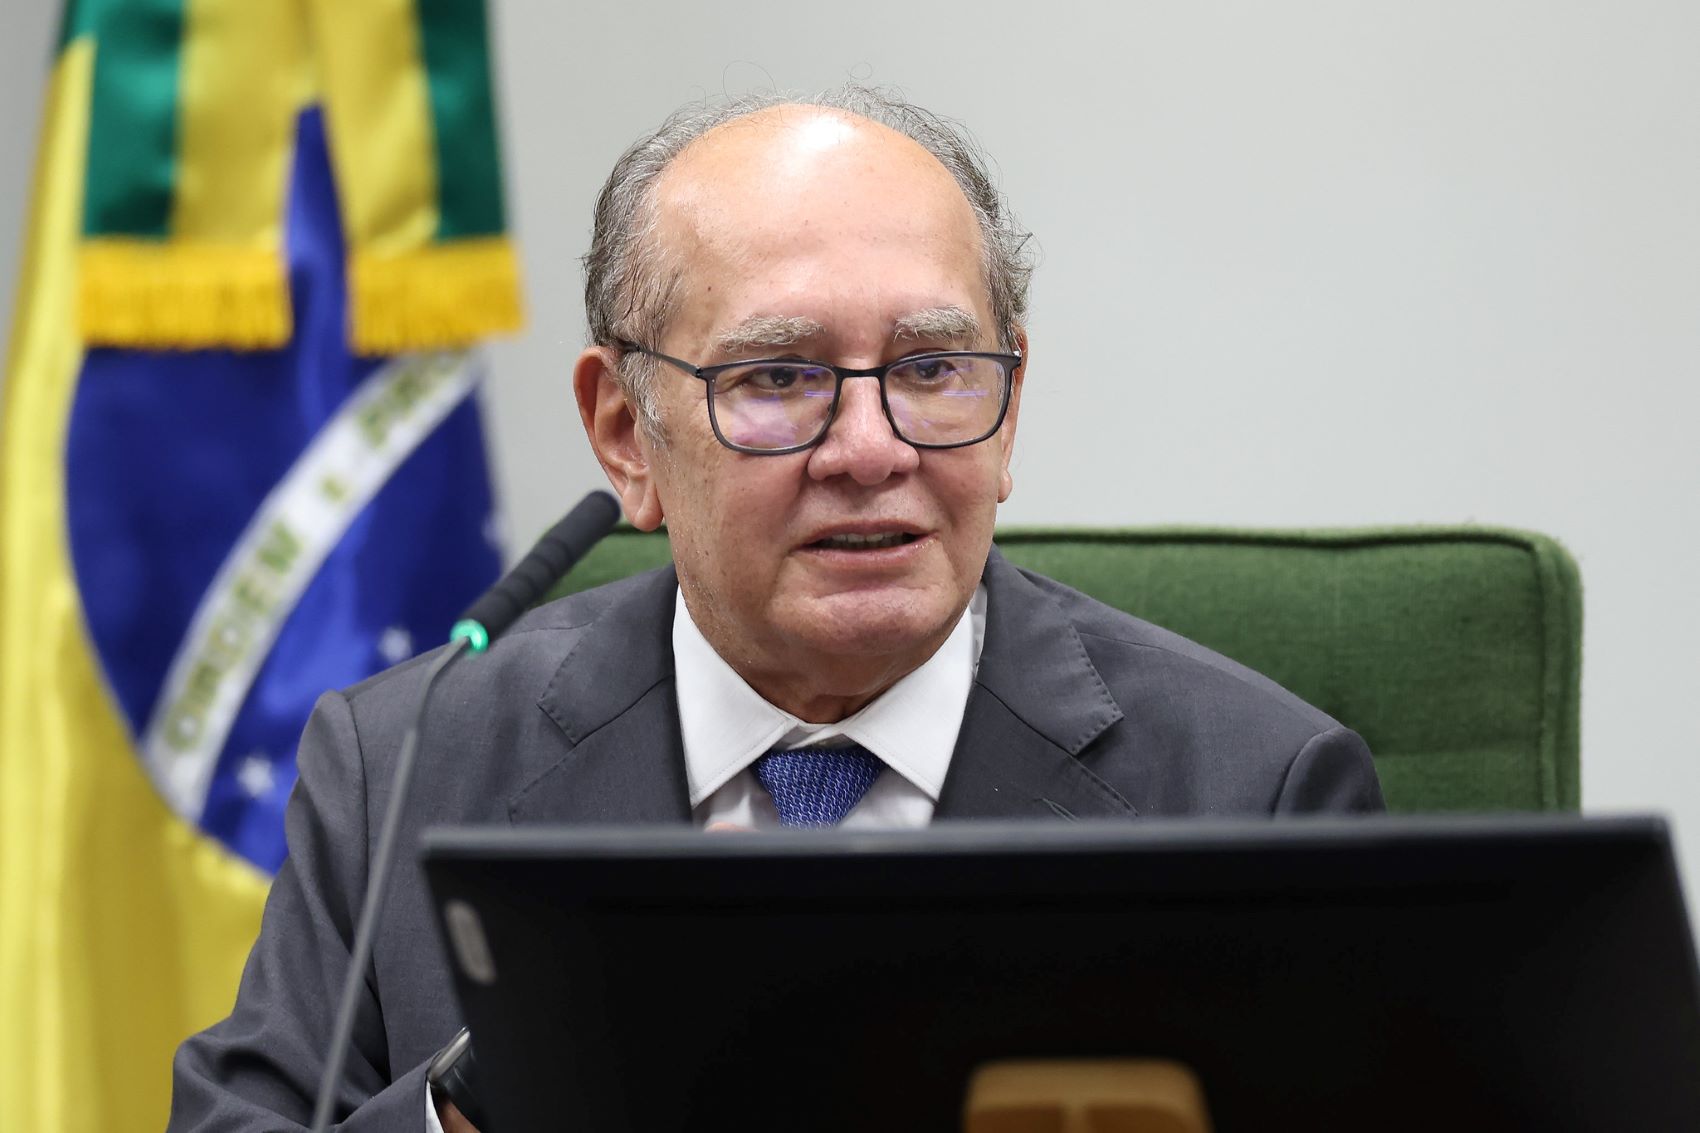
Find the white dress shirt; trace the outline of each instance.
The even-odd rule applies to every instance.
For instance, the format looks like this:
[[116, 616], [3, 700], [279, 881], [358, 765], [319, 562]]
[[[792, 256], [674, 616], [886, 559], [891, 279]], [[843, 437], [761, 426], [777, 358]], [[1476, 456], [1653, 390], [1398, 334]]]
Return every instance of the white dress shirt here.
[[930, 821], [955, 747], [984, 636], [986, 593], [981, 585], [954, 630], [933, 656], [855, 714], [833, 724], [812, 724], [774, 706], [753, 690], [709, 644], [692, 618], [681, 594], [676, 599], [673, 639], [675, 678], [690, 804], [699, 827], [720, 821], [751, 828], [778, 827], [779, 819], [772, 800], [749, 768], [753, 761], [772, 749], [860, 744], [886, 765], [867, 793], [839, 825], [849, 829], [923, 827]]
[[[859, 743], [886, 764], [878, 778], [839, 826], [854, 829], [923, 827], [930, 822], [949, 766], [984, 642], [987, 596], [982, 584], [949, 637], [933, 656], [855, 714], [834, 724], [810, 724], [772, 705], [751, 688], [709, 644], [690, 615], [681, 593], [676, 598], [673, 634], [675, 677], [690, 803], [698, 826], [722, 821], [754, 829], [780, 826], [775, 806], [749, 766], [769, 749]], [[428, 1087], [425, 1100], [427, 1133], [443, 1133]]]

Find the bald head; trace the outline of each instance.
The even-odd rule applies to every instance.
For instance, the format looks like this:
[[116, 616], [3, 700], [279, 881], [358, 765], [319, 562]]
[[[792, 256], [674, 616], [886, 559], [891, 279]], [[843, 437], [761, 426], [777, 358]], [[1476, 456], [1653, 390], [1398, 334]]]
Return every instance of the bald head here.
[[[666, 250], [667, 268], [679, 277], [670, 285], [670, 319], [663, 336], [697, 345], [704, 326], [679, 324], [685, 317], [715, 321], [714, 345], [750, 348], [777, 330], [788, 344], [816, 336], [832, 307], [805, 311], [829, 295], [854, 304], [872, 282], [863, 273], [880, 269], [882, 256], [956, 267], [967, 263], [976, 275], [984, 258], [979, 227], [967, 198], [939, 160], [911, 138], [878, 123], [837, 109], [783, 104], [713, 128], [686, 148], [659, 179], [653, 196], [652, 240]], [[893, 336], [936, 321], [924, 313], [938, 308], [915, 295], [911, 306], [885, 313]], [[769, 290], [747, 310], [731, 307], [736, 282], [758, 273], [769, 282]], [[975, 325], [991, 326], [990, 296], [981, 279], [970, 306], [957, 307]]]
[[[685, 147], [668, 172], [677, 176], [685, 169], [696, 175], [708, 173], [732, 177], [747, 173], [757, 181], [767, 177], [784, 178], [807, 175], [828, 164], [841, 173], [875, 172], [887, 163], [901, 163], [908, 169], [963, 194], [939, 159], [913, 138], [853, 111], [796, 103], [783, 103], [749, 113], [710, 129]], [[664, 176], [663, 181], [678, 179]]]
[[[942, 173], [952, 181], [974, 224], [991, 306], [986, 331], [1008, 350], [1025, 318], [1029, 274], [1028, 235], [1016, 225], [992, 182], [978, 148], [958, 125], [883, 91], [850, 84], [812, 97], [757, 93], [714, 105], [691, 105], [673, 114], [657, 131], [633, 144], [616, 164], [598, 200], [592, 244], [586, 259], [586, 308], [592, 342], [609, 347], [624, 341], [657, 342], [665, 333], [680, 281], [674, 250], [659, 239], [658, 190], [675, 163], [713, 132], [716, 146], [703, 146], [704, 162], [721, 160], [739, 147], [789, 134], [793, 162], [808, 156], [842, 160], [852, 174], [877, 151], [877, 142], [907, 141], [913, 148], [887, 150], [887, 160], [905, 155], [919, 164], [904, 166], [926, 180]], [[757, 166], [726, 171], [743, 190], [761, 196], [769, 182], [796, 171], [795, 166]], [[639, 412], [652, 410], [649, 367], [637, 360], [621, 372]], [[680, 179], [666, 178], [683, 208], [697, 208], [702, 237], [716, 234], [714, 202], [684, 199], [692, 192]], [[931, 167], [916, 159], [916, 150], [932, 159]], [[822, 172], [830, 162], [815, 161], [811, 168]]]

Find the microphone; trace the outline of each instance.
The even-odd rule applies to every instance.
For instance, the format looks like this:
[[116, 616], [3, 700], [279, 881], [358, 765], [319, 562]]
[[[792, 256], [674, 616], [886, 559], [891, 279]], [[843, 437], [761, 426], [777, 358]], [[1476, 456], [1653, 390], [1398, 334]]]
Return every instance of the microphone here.
[[573, 509], [540, 539], [530, 553], [468, 609], [451, 631], [451, 640], [465, 639], [473, 652], [481, 652], [527, 610], [616, 524], [622, 511], [613, 494], [599, 489], [588, 493]]
[[511, 571], [474, 603], [452, 630], [449, 643], [430, 663], [417, 699], [413, 721], [402, 741], [392, 777], [389, 803], [374, 852], [370, 879], [356, 929], [347, 971], [311, 1125], [312, 1133], [324, 1133], [328, 1128], [337, 1085], [347, 1057], [357, 1005], [390, 872], [390, 865], [409, 791], [412, 770], [431, 691], [441, 674], [464, 652], [481, 653], [587, 553], [617, 522], [621, 509], [612, 494], [598, 489], [586, 495]]

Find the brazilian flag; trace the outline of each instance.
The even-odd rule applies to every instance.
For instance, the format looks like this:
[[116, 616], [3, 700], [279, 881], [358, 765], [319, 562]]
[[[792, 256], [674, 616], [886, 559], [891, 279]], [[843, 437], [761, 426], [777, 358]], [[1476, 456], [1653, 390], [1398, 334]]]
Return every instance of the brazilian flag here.
[[356, 681], [444, 638], [454, 618], [499, 572], [499, 555], [477, 396], [477, 340], [519, 324], [519, 273], [506, 232], [483, 0], [78, 0], [68, 6], [52, 71], [0, 420], [0, 1090], [6, 1128], [106, 1132], [162, 1128], [168, 1109], [170, 1056], [180, 1039], [228, 1012], [269, 881], [283, 859], [282, 812], [295, 776], [295, 740], [318, 693]]

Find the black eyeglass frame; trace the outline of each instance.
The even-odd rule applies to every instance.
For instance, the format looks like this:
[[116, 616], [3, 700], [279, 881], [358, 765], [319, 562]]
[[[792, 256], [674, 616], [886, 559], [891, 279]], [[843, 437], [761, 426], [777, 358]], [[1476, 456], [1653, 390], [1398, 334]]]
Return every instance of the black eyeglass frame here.
[[[795, 358], [759, 358], [702, 366], [623, 340], [614, 343], [622, 352], [645, 355], [666, 363], [707, 384], [708, 411], [714, 436], [724, 447], [743, 454], [762, 456], [778, 456], [804, 451], [822, 443], [841, 406], [843, 382], [849, 378], [871, 377], [878, 379], [882, 409], [896, 437], [913, 448], [943, 450], [966, 447], [984, 442], [998, 431], [1006, 418], [1012, 396], [1014, 376], [1024, 362], [1020, 353], [968, 351], [936, 351], [906, 356], [876, 367], [863, 369], [847, 368], [815, 360]], [[831, 406], [817, 434], [806, 442], [779, 449], [754, 448], [733, 443], [722, 432], [715, 409], [715, 379], [721, 372], [763, 363], [828, 369], [836, 376]], [[886, 376], [890, 370], [902, 365], [949, 357], [991, 358], [1002, 363], [1004, 378], [998, 415], [991, 427], [973, 439], [943, 443], [915, 441], [905, 435], [892, 412], [887, 393]]]

